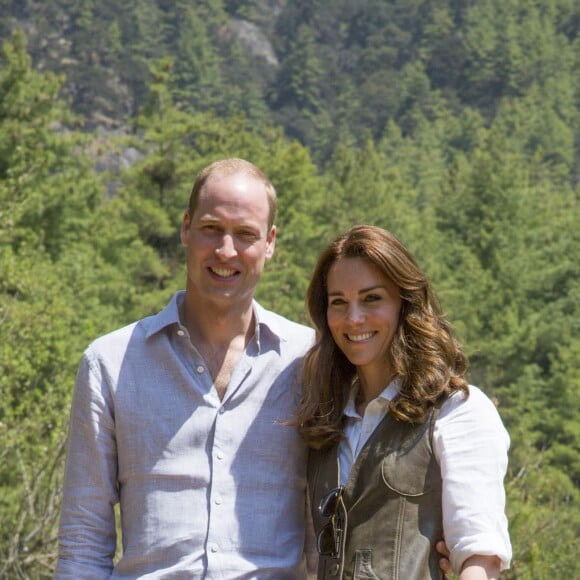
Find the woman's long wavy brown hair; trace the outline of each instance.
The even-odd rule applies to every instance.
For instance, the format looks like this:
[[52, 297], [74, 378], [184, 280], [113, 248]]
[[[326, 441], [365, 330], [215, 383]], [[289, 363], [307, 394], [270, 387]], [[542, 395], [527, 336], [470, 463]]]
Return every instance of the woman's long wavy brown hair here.
[[357, 371], [334, 342], [327, 321], [327, 277], [332, 264], [343, 258], [364, 258], [399, 287], [402, 304], [399, 322], [391, 347], [391, 356], [395, 371], [402, 380], [401, 394], [391, 403], [390, 411], [397, 419], [413, 423], [423, 422], [430, 407], [438, 404], [453, 392], [459, 390], [468, 393], [465, 375], [467, 363], [463, 350], [453, 336], [450, 325], [444, 316], [425, 276], [410, 253], [393, 234], [375, 226], [359, 225], [350, 229], [329, 245], [319, 258], [307, 292], [306, 303], [313, 324], [317, 332], [316, 342], [305, 357], [303, 369], [303, 398], [295, 421], [308, 445], [314, 448], [323, 448], [339, 441], [342, 436], [343, 412]]

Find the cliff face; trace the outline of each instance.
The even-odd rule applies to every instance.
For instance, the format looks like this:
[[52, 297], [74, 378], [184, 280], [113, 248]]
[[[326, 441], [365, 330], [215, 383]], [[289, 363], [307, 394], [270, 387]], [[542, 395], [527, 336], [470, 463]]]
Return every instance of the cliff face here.
[[272, 67], [278, 68], [279, 63], [272, 45], [270, 41], [264, 32], [258, 25], [247, 20], [239, 19], [231, 19], [228, 25], [228, 28], [241, 45], [245, 48], [252, 57], [264, 59], [267, 64]]

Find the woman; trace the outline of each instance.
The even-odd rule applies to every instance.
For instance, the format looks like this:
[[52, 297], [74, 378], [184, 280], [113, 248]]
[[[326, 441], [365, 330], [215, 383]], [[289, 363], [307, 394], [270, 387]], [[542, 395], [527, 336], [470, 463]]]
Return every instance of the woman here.
[[349, 578], [418, 580], [442, 577], [435, 545], [443, 536], [451, 552], [450, 561], [460, 579], [495, 578], [509, 565], [511, 550], [507, 528], [503, 482], [507, 466], [508, 435], [492, 402], [479, 389], [466, 383], [466, 359], [441, 311], [425, 277], [406, 248], [393, 235], [375, 226], [355, 226], [337, 239], [321, 254], [307, 293], [307, 305], [317, 332], [317, 341], [306, 356], [303, 374], [305, 390], [297, 421], [311, 450], [308, 478], [319, 554], [318, 578]]

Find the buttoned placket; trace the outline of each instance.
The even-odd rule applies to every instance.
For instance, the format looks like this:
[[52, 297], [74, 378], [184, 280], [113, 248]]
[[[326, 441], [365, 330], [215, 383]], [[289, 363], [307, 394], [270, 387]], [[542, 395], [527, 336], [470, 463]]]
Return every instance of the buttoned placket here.
[[180, 325], [176, 333], [181, 340], [187, 341], [186, 346], [187, 357], [190, 361], [193, 377], [196, 382], [205, 386], [204, 400], [215, 409], [213, 444], [211, 450], [210, 466], [211, 474], [208, 492], [208, 519], [209, 523], [206, 541], [206, 552], [208, 563], [208, 571], [219, 569], [220, 549], [219, 534], [215, 522], [219, 520], [219, 511], [223, 504], [223, 498], [226, 492], [227, 462], [226, 450], [221, 448], [219, 441], [219, 426], [226, 409], [227, 392], [222, 402], [213, 387], [212, 378], [208, 375], [208, 370], [199, 353], [190, 340], [188, 331]]
[[220, 427], [223, 421], [227, 421], [226, 407], [221, 403], [216, 409], [213, 443], [211, 450], [211, 476], [208, 497], [208, 524], [207, 547], [208, 572], [219, 569], [220, 563], [220, 550], [224, 548], [220, 544], [219, 524], [220, 516], [224, 508], [224, 497], [227, 497], [228, 473], [227, 449], [223, 448], [220, 435], [221, 431]]
[[228, 446], [229, 437], [224, 436], [230, 430], [226, 428], [232, 420], [229, 414], [229, 403], [235, 393], [241, 386], [252, 368], [245, 352], [234, 371], [223, 399], [220, 401], [216, 393], [216, 413], [214, 427], [213, 442], [211, 450], [211, 475], [209, 491], [207, 548], [208, 572], [219, 570], [221, 565], [221, 552], [224, 548], [220, 542], [224, 510], [231, 510], [236, 508], [231, 503], [234, 499], [234, 492], [231, 480], [231, 464], [235, 450]]

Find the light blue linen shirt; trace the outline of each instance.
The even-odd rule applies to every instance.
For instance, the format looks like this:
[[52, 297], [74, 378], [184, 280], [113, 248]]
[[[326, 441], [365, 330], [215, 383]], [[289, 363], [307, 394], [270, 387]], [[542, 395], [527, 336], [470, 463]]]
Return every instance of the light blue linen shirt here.
[[[293, 414], [299, 399], [299, 360], [313, 341], [313, 331], [255, 305], [256, 331], [235, 369], [224, 398], [219, 399], [204, 360], [192, 344], [179, 315], [184, 292], [177, 293], [163, 311], [95, 340], [86, 350], [78, 374], [72, 406], [59, 538], [59, 557], [55, 579], [154, 578], [205, 579], [297, 579], [306, 577], [304, 558], [305, 537], [306, 449], [296, 429], [282, 423]], [[123, 553], [114, 566], [116, 540], [114, 506], [119, 501], [121, 509]]]

